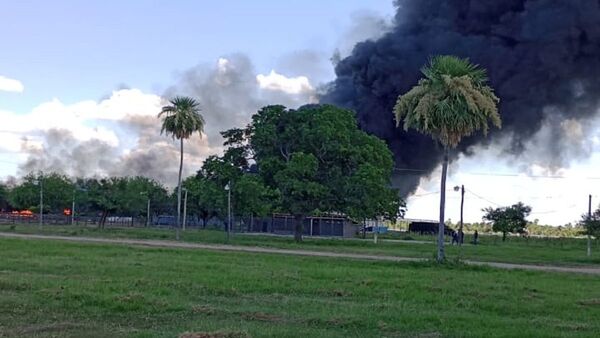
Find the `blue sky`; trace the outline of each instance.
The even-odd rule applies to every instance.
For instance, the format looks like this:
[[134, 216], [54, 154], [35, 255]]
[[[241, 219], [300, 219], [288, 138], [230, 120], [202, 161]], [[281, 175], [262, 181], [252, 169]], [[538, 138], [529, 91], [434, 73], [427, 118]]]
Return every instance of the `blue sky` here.
[[147, 91], [160, 91], [170, 84], [176, 71], [185, 69], [201, 62], [212, 62], [220, 56], [235, 52], [243, 52], [249, 56], [259, 72], [268, 73], [282, 55], [298, 50], [309, 49], [330, 54], [350, 22], [352, 13], [368, 10], [383, 15], [391, 16], [393, 9], [392, 0], [319, 0], [285, 1], [266, 0], [254, 1], [229, 0], [217, 1], [167, 0], [87, 1], [72, 0], [44, 1], [3, 1], [0, 8], [2, 52], [0, 56], [0, 75], [20, 80], [26, 88], [21, 95], [0, 92], [1, 109], [8, 109], [15, 112], [25, 112], [40, 103], [58, 97], [62, 102], [71, 103], [84, 99], [98, 99], [121, 85], [125, 85]]

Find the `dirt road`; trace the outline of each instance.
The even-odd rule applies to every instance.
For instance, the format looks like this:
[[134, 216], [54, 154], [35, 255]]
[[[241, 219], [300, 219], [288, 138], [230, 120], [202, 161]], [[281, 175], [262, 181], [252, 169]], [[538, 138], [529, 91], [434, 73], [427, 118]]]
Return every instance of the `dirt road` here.
[[[304, 250], [283, 249], [233, 245], [208, 244], [153, 240], [127, 239], [117, 239], [61, 236], [49, 235], [40, 235], [5, 233], [0, 233], [0, 238], [32, 239], [41, 240], [52, 240], [85, 243], [114, 244], [136, 246], [193, 249], [219, 251], [226, 251], [256, 253], [286, 255], [336, 258], [347, 259], [379, 261], [400, 262], [421, 262], [427, 260], [422, 258], [375, 255]], [[569, 273], [592, 274], [600, 275], [600, 267], [562, 266], [539, 265], [474, 261], [465, 260], [464, 263], [477, 266], [488, 266], [503, 269], [514, 269], [538, 271]]]

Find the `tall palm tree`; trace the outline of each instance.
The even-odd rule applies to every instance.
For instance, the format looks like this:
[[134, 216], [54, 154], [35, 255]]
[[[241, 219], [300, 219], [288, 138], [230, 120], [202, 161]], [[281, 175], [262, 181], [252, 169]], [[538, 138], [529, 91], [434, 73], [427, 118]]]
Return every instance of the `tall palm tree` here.
[[446, 180], [449, 149], [454, 148], [458, 145], [463, 137], [469, 136], [480, 130], [486, 135], [488, 131], [490, 121], [495, 127], [501, 128], [501, 120], [497, 106], [499, 100], [495, 95], [492, 88], [486, 85], [487, 80], [486, 71], [468, 60], [452, 56], [436, 56], [431, 58], [429, 64], [422, 68], [423, 78], [409, 92], [399, 96], [394, 109], [396, 120], [398, 126], [404, 121], [404, 130], [411, 128], [429, 136], [442, 144], [444, 151], [442, 168], [437, 260], [442, 262], [445, 258], [444, 247], [444, 221]]
[[162, 121], [161, 134], [164, 133], [180, 141], [180, 160], [177, 191], [177, 214], [176, 237], [179, 241], [179, 231], [181, 215], [181, 190], [183, 159], [183, 140], [187, 139], [196, 132], [201, 136], [204, 128], [204, 119], [200, 113], [199, 103], [194, 98], [178, 96], [170, 100], [170, 105], [164, 106], [158, 116]]

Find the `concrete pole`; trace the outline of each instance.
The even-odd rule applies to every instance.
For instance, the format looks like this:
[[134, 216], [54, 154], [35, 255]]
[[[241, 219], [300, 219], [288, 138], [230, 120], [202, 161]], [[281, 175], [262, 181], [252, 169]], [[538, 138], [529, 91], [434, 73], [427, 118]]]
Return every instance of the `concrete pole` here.
[[41, 173], [40, 175], [39, 181], [40, 189], [40, 205], [39, 222], [39, 226], [42, 227], [43, 223], [43, 177]]
[[75, 207], [75, 189], [73, 192], [72, 200], [71, 217], [71, 226], [74, 226]]
[[187, 202], [188, 190], [186, 189], [184, 189], [184, 198], [183, 217], [183, 224], [182, 226], [184, 232], [186, 229], [187, 208]]
[[231, 213], [231, 182], [229, 182], [228, 185], [229, 189], [228, 190], [228, 216], [227, 235], [227, 239], [229, 242], [230, 237], [231, 225], [232, 218]]
[[459, 245], [462, 245], [464, 236], [463, 227], [463, 220], [464, 202], [464, 198], [465, 190], [464, 185], [461, 185], [461, 200], [460, 219], [460, 223], [459, 232], [460, 236], [459, 241]]
[[[590, 257], [591, 257], [591, 237], [588, 229], [587, 244], [587, 256]], [[588, 206], [588, 217], [591, 222], [592, 210], [592, 196], [590, 193], [589, 197]]]
[[146, 227], [149, 227], [150, 225], [150, 202], [151, 202], [149, 197], [148, 196], [147, 203], [147, 212]]

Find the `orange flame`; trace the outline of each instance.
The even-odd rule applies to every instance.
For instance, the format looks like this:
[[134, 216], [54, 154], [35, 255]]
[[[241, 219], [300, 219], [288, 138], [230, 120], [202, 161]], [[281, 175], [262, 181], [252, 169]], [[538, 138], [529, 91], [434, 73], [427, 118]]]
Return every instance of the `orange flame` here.
[[29, 217], [33, 216], [33, 212], [32, 212], [29, 210], [25, 210], [17, 211], [15, 210], [10, 213], [13, 215], [24, 216]]

